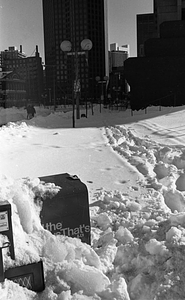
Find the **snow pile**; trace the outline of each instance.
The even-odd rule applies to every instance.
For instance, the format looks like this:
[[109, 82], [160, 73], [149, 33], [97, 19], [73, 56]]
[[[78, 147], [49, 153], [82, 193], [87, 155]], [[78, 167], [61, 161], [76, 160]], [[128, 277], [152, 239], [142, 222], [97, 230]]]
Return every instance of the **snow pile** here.
[[37, 178], [17, 180], [1, 177], [0, 201], [8, 200], [12, 204], [13, 216], [12, 215], [16, 261], [14, 261], [3, 251], [5, 269], [15, 266], [23, 265], [33, 262], [38, 262], [41, 258], [44, 263], [44, 268], [46, 288], [42, 293], [38, 294], [21, 287], [6, 279], [1, 286], [3, 298], [8, 300], [17, 298], [24, 299], [67, 299], [71, 300], [78, 299], [118, 299], [123, 300], [136, 299], [184, 299], [184, 274], [185, 216], [185, 212], [173, 213], [166, 205], [160, 192], [149, 189], [147, 194], [138, 202], [118, 192], [100, 191], [97, 195], [97, 200], [90, 205], [92, 229], [92, 246], [88, 245], [77, 239], [59, 235], [55, 236], [41, 226], [39, 215], [42, 206], [39, 199], [48, 196], [52, 197], [60, 188], [52, 184], [45, 184]]
[[7, 115], [7, 110], [1, 107], [0, 110], [0, 125], [3, 125], [8, 123], [9, 122], [15, 122], [21, 120], [26, 119], [26, 110], [22, 109], [9, 108], [8, 110], [8, 114]]
[[[14, 107], [6, 109], [2, 107], [0, 107], [0, 125], [4, 125], [10, 122], [14, 122], [21, 121], [25, 119], [26, 121], [27, 117], [27, 113], [25, 108], [18, 108]], [[46, 116], [50, 114], [53, 111], [49, 108], [40, 107], [36, 107], [36, 115], [42, 116]]]

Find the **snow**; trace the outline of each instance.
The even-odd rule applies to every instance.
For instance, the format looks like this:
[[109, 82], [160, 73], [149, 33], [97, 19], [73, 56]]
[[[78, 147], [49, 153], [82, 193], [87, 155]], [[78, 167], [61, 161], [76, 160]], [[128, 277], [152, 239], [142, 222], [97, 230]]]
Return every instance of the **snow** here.
[[[15, 254], [15, 260], [11, 259], [6, 247], [2, 250], [5, 270], [15, 266], [25, 265], [42, 260], [44, 268], [45, 290], [38, 294], [7, 279], [0, 285], [0, 299], [7, 300], [20, 299], [35, 300], [141, 300], [184, 299], [185, 291], [185, 250], [185, 144], [184, 140], [185, 126], [185, 107], [149, 107], [146, 111], [131, 112], [128, 108], [126, 111], [110, 110], [95, 105], [93, 114], [89, 106], [87, 118], [75, 119], [75, 128], [72, 128], [72, 113], [69, 107], [57, 108], [56, 112], [52, 108], [36, 107], [36, 117], [27, 121], [25, 108], [0, 109], [0, 144], [0, 203], [11, 203]], [[38, 177], [66, 173], [78, 176], [88, 189], [91, 226], [91, 245], [83, 244], [80, 239], [59, 235], [53, 235], [41, 226], [40, 213], [42, 206], [40, 199], [49, 195], [51, 198], [59, 192], [60, 187], [52, 183], [43, 183]], [[7, 242], [7, 237], [0, 234], [0, 246]], [[87, 113], [83, 107], [80, 113]]]

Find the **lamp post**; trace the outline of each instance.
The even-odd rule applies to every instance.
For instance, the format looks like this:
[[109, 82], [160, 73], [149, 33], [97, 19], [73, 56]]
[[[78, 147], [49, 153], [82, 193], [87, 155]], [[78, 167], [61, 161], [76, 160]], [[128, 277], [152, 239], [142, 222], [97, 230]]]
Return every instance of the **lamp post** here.
[[102, 81], [100, 77], [101, 76], [98, 76], [95, 78], [99, 85], [100, 83], [101, 85], [101, 89], [100, 104], [100, 113], [101, 111], [101, 104], [104, 100], [104, 82], [106, 84], [109, 78], [108, 76], [104, 76]]
[[60, 47], [63, 52], [67, 53], [67, 55], [72, 55], [73, 57], [73, 62], [75, 70], [74, 75], [74, 80], [72, 80], [72, 92], [73, 98], [72, 96], [73, 102], [73, 113], [72, 117], [73, 121], [73, 129], [75, 126], [75, 99], [76, 101], [76, 116], [78, 120], [80, 117], [79, 98], [79, 94], [81, 87], [80, 88], [79, 71], [79, 67], [78, 56], [81, 55], [86, 55], [87, 58], [87, 52], [92, 49], [92, 44], [91, 40], [87, 39], [85, 39], [81, 41], [81, 49], [84, 51], [78, 51], [75, 47], [75, 45], [72, 45], [71, 41], [65, 40], [61, 43]]

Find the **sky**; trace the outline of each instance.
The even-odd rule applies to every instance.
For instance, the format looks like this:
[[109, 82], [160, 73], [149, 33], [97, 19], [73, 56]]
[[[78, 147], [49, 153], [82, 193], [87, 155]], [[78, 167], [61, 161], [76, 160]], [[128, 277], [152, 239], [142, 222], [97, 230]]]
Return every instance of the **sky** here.
[[[23, 51], [29, 56], [33, 55], [36, 46], [38, 44], [41, 57], [44, 57], [43, 27], [42, 10], [42, 0], [0, 0], [0, 50], [4, 50], [11, 46], [15, 46], [19, 48], [21, 44], [23, 47]], [[153, 0], [108, 0], [108, 15], [109, 37], [109, 44], [117, 42], [120, 45], [130, 44], [130, 52], [131, 56], [136, 56], [136, 14], [149, 13], [153, 12]]]
[[[3, 248], [3, 260], [5, 269], [23, 266], [33, 263], [37, 265], [42, 259], [45, 285], [40, 293], [33, 292], [6, 278], [4, 283], [0, 282], [0, 300], [108, 300], [173, 299], [184, 300], [185, 288], [184, 266], [185, 220], [185, 106], [175, 107], [148, 107], [147, 110], [134, 111], [132, 115], [130, 110], [105, 109], [95, 104], [92, 110], [89, 106], [86, 118], [76, 119], [76, 127], [72, 129], [72, 107], [58, 107], [55, 112], [52, 107], [36, 107], [36, 116], [32, 119], [27, 121], [25, 108], [0, 108], [0, 125], [9, 122], [0, 128], [0, 206], [6, 200], [11, 206], [15, 261]], [[49, 205], [49, 215], [53, 217], [46, 230], [41, 224], [41, 217], [46, 200]], [[78, 189], [80, 201], [76, 201], [74, 178], [65, 173], [76, 176], [87, 188], [86, 193]], [[83, 235], [91, 232], [91, 244], [86, 244], [79, 239], [64, 236], [63, 232]], [[82, 210], [86, 196], [88, 196], [91, 228], [87, 227], [87, 209], [80, 214], [78, 204]], [[73, 188], [67, 190], [63, 180], [56, 182], [56, 174], [65, 174]], [[7, 229], [6, 217], [1, 209], [1, 233], [3, 232], [3, 225]], [[6, 235], [0, 234], [0, 246], [7, 242]], [[77, 210], [79, 218], [76, 227], [71, 226], [77, 215]], [[57, 230], [57, 235], [52, 234], [49, 230]], [[64, 205], [66, 192], [68, 206]], [[85, 113], [85, 108], [81, 106], [81, 113]], [[62, 209], [59, 208], [62, 200]], [[73, 205], [69, 205], [70, 200]]]

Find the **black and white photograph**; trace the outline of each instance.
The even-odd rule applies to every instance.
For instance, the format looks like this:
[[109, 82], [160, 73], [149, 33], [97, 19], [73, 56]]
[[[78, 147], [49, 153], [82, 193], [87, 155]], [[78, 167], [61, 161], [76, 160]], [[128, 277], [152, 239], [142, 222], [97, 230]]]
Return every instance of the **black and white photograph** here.
[[185, 0], [0, 0], [0, 300], [185, 300]]

